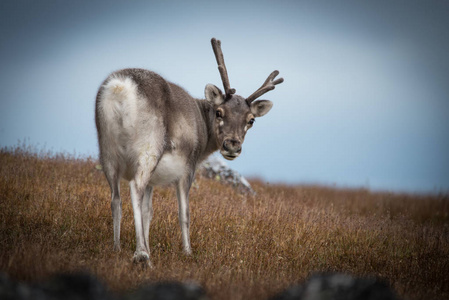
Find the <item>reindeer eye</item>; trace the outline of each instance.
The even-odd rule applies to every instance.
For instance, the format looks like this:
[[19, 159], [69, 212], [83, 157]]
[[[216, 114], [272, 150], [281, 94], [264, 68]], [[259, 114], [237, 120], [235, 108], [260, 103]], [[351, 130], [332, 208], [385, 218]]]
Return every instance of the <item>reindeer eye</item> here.
[[218, 118], [222, 118], [222, 112], [219, 110], [217, 110], [216, 113], [216, 117]]
[[253, 125], [255, 121], [255, 119], [253, 118], [249, 120], [248, 124]]

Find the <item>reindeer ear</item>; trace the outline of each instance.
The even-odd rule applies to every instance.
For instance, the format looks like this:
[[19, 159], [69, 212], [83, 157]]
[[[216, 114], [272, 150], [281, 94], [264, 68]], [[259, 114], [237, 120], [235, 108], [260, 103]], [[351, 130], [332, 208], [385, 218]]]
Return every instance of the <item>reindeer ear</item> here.
[[224, 97], [222, 92], [219, 88], [212, 84], [208, 84], [205, 88], [205, 96], [207, 100], [211, 102], [216, 106], [217, 106], [223, 103], [224, 101]]
[[250, 106], [251, 112], [255, 117], [260, 117], [268, 113], [271, 109], [273, 105], [273, 104], [271, 101], [267, 100], [256, 100], [258, 101], [253, 101]]

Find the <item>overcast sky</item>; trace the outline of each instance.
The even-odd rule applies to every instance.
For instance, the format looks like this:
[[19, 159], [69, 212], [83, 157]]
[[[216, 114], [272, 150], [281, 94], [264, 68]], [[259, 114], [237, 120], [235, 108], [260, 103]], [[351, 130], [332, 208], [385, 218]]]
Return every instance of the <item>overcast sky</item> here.
[[278, 69], [286, 81], [262, 97], [274, 101], [273, 111], [258, 120], [247, 136], [241, 156], [229, 165], [247, 177], [262, 177], [265, 181], [306, 184], [314, 183], [347, 187], [365, 187], [376, 190], [423, 192], [449, 191], [449, 1], [442, 0], [336, 1], [37, 1], [4, 1], [0, 1], [0, 146], [15, 146], [18, 140], [27, 139], [31, 144], [53, 150], [98, 156], [94, 117], [94, 100], [99, 85], [110, 72], [125, 67], [149, 68], [183, 87], [194, 97], [203, 97], [205, 84], [210, 83], [222, 86], [210, 43], [211, 36], [221, 39], [231, 84], [241, 96], [247, 96], [259, 87], [271, 71]]

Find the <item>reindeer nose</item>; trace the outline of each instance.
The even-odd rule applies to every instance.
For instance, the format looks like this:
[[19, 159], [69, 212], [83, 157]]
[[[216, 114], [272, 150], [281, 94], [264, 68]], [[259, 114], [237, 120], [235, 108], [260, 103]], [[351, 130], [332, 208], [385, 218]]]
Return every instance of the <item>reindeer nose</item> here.
[[241, 151], [241, 142], [237, 140], [233, 139], [225, 139], [223, 143], [223, 149], [226, 151], [234, 153], [240, 153]]

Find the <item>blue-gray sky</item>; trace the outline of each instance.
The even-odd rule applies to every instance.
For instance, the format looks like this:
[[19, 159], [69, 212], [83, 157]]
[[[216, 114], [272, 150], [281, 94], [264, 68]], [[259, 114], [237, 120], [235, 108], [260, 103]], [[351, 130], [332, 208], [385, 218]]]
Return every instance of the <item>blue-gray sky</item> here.
[[258, 176], [270, 182], [334, 184], [340, 187], [366, 187], [378, 190], [421, 192], [449, 191], [449, 1], [442, 0], [336, 1], [50, 1], [8, 1], [0, 1], [0, 146], [16, 145], [18, 140], [28, 139], [31, 144], [44, 146], [55, 151], [97, 155], [97, 145], [94, 118], [94, 99], [99, 85], [110, 72], [124, 67], [140, 67], [150, 69], [185, 88], [193, 97], [202, 97], [206, 83], [222, 84], [210, 44], [211, 36], [221, 39], [231, 84], [243, 96], [247, 96], [260, 86], [272, 70], [279, 69], [285, 82], [263, 97], [274, 102], [273, 111], [258, 120], [247, 136], [241, 157], [230, 165], [246, 176]]

